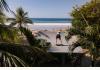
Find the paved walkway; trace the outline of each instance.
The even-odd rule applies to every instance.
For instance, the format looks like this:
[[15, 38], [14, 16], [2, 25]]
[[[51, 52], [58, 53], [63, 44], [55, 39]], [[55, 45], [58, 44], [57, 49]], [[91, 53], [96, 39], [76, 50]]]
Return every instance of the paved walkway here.
[[[62, 53], [69, 52], [69, 48], [68, 44], [65, 39], [63, 35], [62, 38], [62, 42], [63, 46], [57, 46], [56, 43], [56, 37], [52, 37], [50, 38], [51, 40], [52, 47], [48, 49], [48, 52], [55, 52]], [[54, 35], [56, 35], [55, 33]], [[59, 41], [58, 42], [59, 44]]]
[[[63, 34], [61, 35], [62, 39], [62, 42], [63, 46], [57, 46], [56, 43], [56, 32], [43, 32], [49, 36], [49, 38], [47, 38], [43, 36], [40, 36], [45, 39], [49, 42], [51, 42], [52, 46], [52, 47], [49, 48], [48, 51], [49, 52], [64, 53], [69, 53], [70, 52], [69, 47], [69, 45], [66, 41]], [[77, 51], [76, 49], [76, 53], [79, 49], [80, 52], [82, 49], [80, 48], [79, 47]], [[73, 36], [73, 38], [74, 38], [74, 37]], [[59, 42], [58, 41], [58, 43], [59, 43]]]

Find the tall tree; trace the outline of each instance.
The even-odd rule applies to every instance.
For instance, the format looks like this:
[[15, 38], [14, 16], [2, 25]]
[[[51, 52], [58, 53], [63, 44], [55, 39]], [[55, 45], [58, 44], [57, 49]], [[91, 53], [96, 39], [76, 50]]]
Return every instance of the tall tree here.
[[19, 28], [24, 27], [22, 26], [27, 26], [28, 23], [31, 23], [32, 25], [32, 21], [28, 18], [27, 14], [29, 13], [25, 12], [24, 11], [21, 7], [17, 9], [16, 12], [17, 13], [14, 13], [15, 18], [13, 19], [13, 23], [10, 25], [16, 25], [17, 24]]
[[27, 14], [29, 13], [25, 12], [24, 11], [22, 8], [18, 8], [16, 11], [16, 13], [14, 13], [15, 18], [14, 18], [12, 23], [10, 25], [11, 27], [15, 25], [17, 25], [17, 26], [19, 29], [22, 35], [23, 33], [26, 37], [26, 38], [30, 45], [34, 45], [36, 40], [35, 40], [34, 36], [33, 36], [31, 31], [25, 27], [28, 25], [26, 24], [31, 23], [32, 25], [32, 21], [27, 17]]

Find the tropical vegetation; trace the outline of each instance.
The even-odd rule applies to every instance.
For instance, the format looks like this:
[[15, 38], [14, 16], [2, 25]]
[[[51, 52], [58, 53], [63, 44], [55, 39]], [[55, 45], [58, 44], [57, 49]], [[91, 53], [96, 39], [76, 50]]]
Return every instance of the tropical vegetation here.
[[99, 17], [100, 13], [100, 2], [96, 2], [96, 0], [92, 0], [91, 2], [87, 3], [84, 5], [80, 7], [76, 6], [72, 12], [71, 15], [73, 18], [72, 25], [72, 29], [70, 30], [70, 34], [71, 33], [78, 36], [79, 37], [79, 41], [78, 42], [82, 48], [87, 49], [88, 49], [91, 56], [92, 62], [92, 66], [94, 66], [94, 61], [95, 63], [96, 59], [100, 57], [100, 15]]
[[[40, 48], [39, 48], [35, 46], [39, 46], [35, 44], [39, 44], [39, 41], [35, 39], [35, 38], [32, 34], [32, 32], [26, 27], [27, 25], [25, 24], [29, 23], [33, 23], [32, 22], [27, 16], [27, 12], [24, 12], [22, 8], [18, 8], [16, 12], [17, 13], [12, 12], [9, 8], [6, 2], [4, 1], [6, 0], [0, 0], [0, 66], [2, 66], [7, 67], [12, 66], [10, 67], [15, 66], [13, 67], [18, 66], [39, 66], [52, 60], [52, 56], [45, 51]], [[9, 25], [4, 24], [8, 21], [9, 21], [8, 17], [6, 17], [6, 16], [3, 12], [4, 10], [8, 11], [6, 12], [11, 11], [9, 12], [15, 15], [15, 18], [11, 18], [13, 19], [11, 21], [13, 22]], [[23, 35], [25, 36], [30, 45], [24, 45], [19, 42], [24, 38], [20, 38], [21, 35]], [[19, 25], [17, 26], [19, 27], [14, 27], [15, 24]], [[21, 31], [21, 34], [20, 33]]]

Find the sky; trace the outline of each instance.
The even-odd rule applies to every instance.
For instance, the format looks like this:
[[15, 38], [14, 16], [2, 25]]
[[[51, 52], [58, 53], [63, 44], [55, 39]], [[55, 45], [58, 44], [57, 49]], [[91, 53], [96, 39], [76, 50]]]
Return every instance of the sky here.
[[[9, 5], [10, 9], [14, 11], [14, 13], [16, 9], [20, 7], [21, 7], [26, 11], [24, 12], [28, 12], [28, 16], [32, 18], [71, 18], [70, 14], [73, 8], [73, 6], [75, 6], [77, 4], [79, 6], [84, 4], [88, 1], [90, 0], [6, 0], [8, 5]], [[8, 16], [13, 17], [13, 16], [14, 15], [10, 14], [7, 13]]]

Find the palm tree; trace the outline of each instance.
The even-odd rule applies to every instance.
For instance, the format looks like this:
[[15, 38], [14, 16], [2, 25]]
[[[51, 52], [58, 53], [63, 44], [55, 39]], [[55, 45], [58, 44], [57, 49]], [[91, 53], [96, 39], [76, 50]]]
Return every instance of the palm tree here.
[[[27, 17], [27, 12], [23, 12], [25, 11], [21, 8], [18, 8], [16, 11], [15, 15], [14, 13], [15, 17], [16, 18], [14, 18], [12, 23], [10, 25], [11, 27], [15, 25], [17, 25], [21, 32], [21, 35], [23, 33], [26, 37], [26, 38], [30, 45], [38, 45], [39, 44], [39, 40], [37, 43], [37, 41], [34, 36], [33, 36], [31, 31], [27, 28], [26, 27], [28, 23], [31, 23], [32, 25], [32, 21]], [[41, 34], [49, 38], [48, 35], [47, 35], [42, 32], [37, 33], [40, 34]]]
[[31, 23], [32, 25], [32, 22], [27, 16], [28, 13], [23, 11], [25, 10], [21, 9], [23, 8], [18, 8], [16, 11], [16, 13], [14, 13], [15, 18], [14, 18], [12, 23], [11, 26], [16, 25], [17, 24], [19, 28], [24, 27], [22, 26], [27, 26], [28, 23]]
[[[13, 13], [15, 17], [14, 19], [12, 18], [13, 21], [10, 26], [13, 26], [17, 24], [19, 28], [19, 29], [23, 27], [23, 26], [26, 27], [28, 23], [32, 24], [32, 20], [30, 20], [27, 16], [27, 14], [29, 13], [25, 12], [24, 11], [21, 7], [17, 9], [15, 14], [13, 11]], [[39, 34], [40, 36], [40, 34], [45, 36], [46, 37], [50, 38], [48, 37], [49, 36], [40, 31]]]
[[[13, 13], [15, 17], [15, 18], [12, 18], [13, 21], [12, 21], [12, 23], [8, 26], [13, 27], [14, 25], [17, 25], [17, 27], [18, 27], [21, 33], [21, 36], [23, 34], [26, 36], [26, 38], [30, 45], [33, 45], [34, 42], [33, 42], [34, 41], [34, 38], [30, 30], [27, 28], [26, 27], [28, 23], [31, 23], [32, 24], [32, 21], [27, 16], [28, 13], [27, 12], [24, 12], [24, 10], [22, 8], [19, 8], [16, 10], [16, 13]], [[29, 34], [26, 33], [29, 32]], [[31, 40], [31, 41], [30, 41]], [[32, 43], [33, 42], [33, 43]]]

